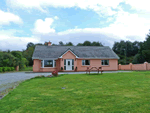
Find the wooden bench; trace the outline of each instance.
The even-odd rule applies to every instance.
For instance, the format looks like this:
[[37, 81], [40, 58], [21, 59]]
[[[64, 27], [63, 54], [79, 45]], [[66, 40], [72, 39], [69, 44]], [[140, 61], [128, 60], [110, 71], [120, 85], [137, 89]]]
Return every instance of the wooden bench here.
[[[102, 73], [103, 71], [101, 67], [96, 68], [98, 67], [91, 67], [90, 69], [88, 66], [86, 71], [85, 69], [87, 75], [87, 72], [89, 72], [89, 75], [91, 71], [98, 71], [98, 75], [100, 71], [102, 75]], [[94, 69], [96, 70], [93, 70]]]

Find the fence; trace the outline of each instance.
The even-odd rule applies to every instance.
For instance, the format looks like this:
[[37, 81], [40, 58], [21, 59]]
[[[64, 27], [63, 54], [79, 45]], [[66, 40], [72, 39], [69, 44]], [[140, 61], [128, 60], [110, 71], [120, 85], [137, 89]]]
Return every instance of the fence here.
[[142, 64], [134, 64], [130, 63], [129, 65], [123, 65], [119, 64], [118, 69], [119, 70], [150, 70], [150, 63], [146, 62]]

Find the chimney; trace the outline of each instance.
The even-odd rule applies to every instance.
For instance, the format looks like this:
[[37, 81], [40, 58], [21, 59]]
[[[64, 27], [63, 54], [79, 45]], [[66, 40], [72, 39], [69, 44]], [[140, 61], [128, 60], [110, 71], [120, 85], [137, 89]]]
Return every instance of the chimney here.
[[49, 46], [51, 46], [51, 42], [49, 40], [48, 45]]

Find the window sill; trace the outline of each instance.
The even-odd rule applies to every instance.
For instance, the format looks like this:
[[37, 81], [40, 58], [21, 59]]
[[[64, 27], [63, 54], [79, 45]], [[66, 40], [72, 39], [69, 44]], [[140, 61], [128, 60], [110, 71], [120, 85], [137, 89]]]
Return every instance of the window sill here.
[[111, 65], [109, 65], [100, 65], [103, 67], [107, 67]]
[[57, 68], [55, 67], [40, 67], [43, 68]]
[[89, 65], [81, 65], [84, 66], [91, 66]]

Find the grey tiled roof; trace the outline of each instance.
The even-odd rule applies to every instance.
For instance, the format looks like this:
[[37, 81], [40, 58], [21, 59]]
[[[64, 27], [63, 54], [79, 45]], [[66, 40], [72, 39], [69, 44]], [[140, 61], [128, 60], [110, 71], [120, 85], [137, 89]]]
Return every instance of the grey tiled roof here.
[[69, 49], [77, 56], [80, 58], [98, 58], [119, 59], [119, 57], [115, 54], [111, 48], [107, 46], [103, 47], [95, 46], [49, 46], [37, 45], [35, 48], [32, 59], [45, 59], [54, 58], [58, 58]]

